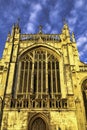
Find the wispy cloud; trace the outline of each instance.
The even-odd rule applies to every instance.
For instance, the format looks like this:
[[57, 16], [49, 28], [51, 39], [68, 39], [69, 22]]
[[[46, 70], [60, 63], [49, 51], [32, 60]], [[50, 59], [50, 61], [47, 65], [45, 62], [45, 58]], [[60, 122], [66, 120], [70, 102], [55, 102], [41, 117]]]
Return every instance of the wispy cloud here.
[[82, 61], [87, 62], [87, 31], [83, 31], [85, 32], [81, 35], [79, 35], [79, 37], [77, 39], [77, 45], [79, 52], [80, 59], [82, 59]]
[[83, 46], [86, 41], [87, 43], [87, 37], [86, 36], [82, 36], [78, 38], [77, 41], [77, 45], [78, 47], [82, 47]]
[[[67, 0], [67, 3], [66, 0], [26, 0], [9, 0], [3, 1], [5, 0], [0, 0], [0, 31], [1, 29], [0, 36], [0, 45], [4, 46], [5, 40], [6, 40], [6, 36], [9, 30], [9, 28], [11, 28], [13, 23], [16, 22], [18, 17], [20, 17], [20, 23], [23, 33], [35, 33], [37, 32], [37, 28], [41, 23], [43, 26], [43, 32], [48, 33], [58, 33], [61, 28], [62, 30], [63, 22], [62, 24], [62, 19], [65, 18], [69, 25], [71, 33], [72, 31], [75, 33], [77, 44], [79, 50], [80, 58], [85, 62], [86, 62], [86, 58], [84, 57], [87, 57], [86, 51], [87, 53], [87, 48], [86, 44], [87, 40], [87, 2], [86, 0]], [[1, 47], [0, 50], [0, 58], [1, 56], [2, 48], [4, 47]]]
[[42, 6], [41, 5], [37, 3], [38, 4], [33, 3], [32, 5], [31, 3], [31, 8], [28, 20], [24, 27], [24, 31], [25, 29], [27, 33], [31, 33], [29, 32], [34, 33], [35, 33], [35, 25], [37, 21], [38, 15], [38, 13], [42, 10]]
[[33, 24], [32, 23], [28, 23], [27, 26], [27, 30], [25, 30], [29, 33], [34, 33], [35, 32], [34, 29], [35, 28]]
[[75, 1], [75, 8], [81, 8], [84, 4], [84, 0], [77, 0], [79, 1]]
[[51, 30], [51, 25], [47, 23], [46, 23], [43, 30], [44, 33], [49, 33]]

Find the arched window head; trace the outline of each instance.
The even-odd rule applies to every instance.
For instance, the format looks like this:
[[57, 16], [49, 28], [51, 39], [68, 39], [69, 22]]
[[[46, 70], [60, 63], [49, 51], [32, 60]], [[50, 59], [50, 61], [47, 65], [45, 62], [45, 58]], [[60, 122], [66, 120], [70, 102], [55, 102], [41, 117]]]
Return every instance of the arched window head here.
[[85, 110], [86, 120], [87, 118], [87, 79], [83, 81], [82, 86], [82, 90], [84, 103]]

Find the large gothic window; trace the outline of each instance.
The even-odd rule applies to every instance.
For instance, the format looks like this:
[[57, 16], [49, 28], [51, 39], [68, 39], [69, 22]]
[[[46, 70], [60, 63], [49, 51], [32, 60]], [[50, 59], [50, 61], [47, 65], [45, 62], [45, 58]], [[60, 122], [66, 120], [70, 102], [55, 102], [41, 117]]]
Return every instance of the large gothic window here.
[[22, 56], [19, 62], [18, 76], [17, 85], [16, 95], [19, 97], [28, 97], [29, 93], [30, 94], [34, 97], [32, 98], [43, 98], [47, 95], [49, 95], [50, 98], [54, 98], [53, 97], [61, 92], [60, 85], [59, 67], [59, 63], [57, 58], [52, 54], [52, 52], [44, 50], [45, 49], [39, 48], [37, 49], [35, 49], [29, 52], [28, 52]]
[[82, 87], [83, 97], [84, 103], [84, 105], [86, 117], [87, 120], [87, 79], [83, 82]]

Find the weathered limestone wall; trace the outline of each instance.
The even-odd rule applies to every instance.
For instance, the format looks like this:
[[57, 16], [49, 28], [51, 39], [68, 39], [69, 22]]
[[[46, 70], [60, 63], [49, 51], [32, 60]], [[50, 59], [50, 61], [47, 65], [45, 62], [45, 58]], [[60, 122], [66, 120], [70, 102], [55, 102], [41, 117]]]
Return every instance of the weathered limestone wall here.
[[[59, 126], [61, 129], [62, 130], [78, 130], [77, 122], [75, 112], [69, 111], [65, 111], [61, 112], [50, 112], [50, 118], [48, 119], [49, 121], [50, 130], [58, 130]], [[29, 116], [29, 112], [25, 111], [19, 111], [21, 112], [15, 111], [4, 111], [2, 126], [2, 129], [0, 130], [28, 130], [28, 125], [29, 119], [28, 121]]]
[[59, 126], [62, 130], [78, 130], [77, 122], [75, 112], [69, 111], [65, 111], [63, 112], [51, 112], [50, 115], [50, 120], [51, 118], [50, 122], [52, 125], [52, 130], [58, 130]]
[[27, 123], [28, 125], [27, 121], [28, 113], [25, 111], [17, 112], [19, 111], [9, 111], [11, 112], [7, 111], [4, 111], [3, 119], [2, 126], [1, 130], [27, 130]]

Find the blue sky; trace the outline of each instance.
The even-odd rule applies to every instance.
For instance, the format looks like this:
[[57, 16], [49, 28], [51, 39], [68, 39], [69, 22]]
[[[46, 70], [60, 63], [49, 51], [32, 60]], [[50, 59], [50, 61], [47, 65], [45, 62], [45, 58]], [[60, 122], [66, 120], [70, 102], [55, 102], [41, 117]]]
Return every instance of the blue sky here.
[[61, 33], [61, 30], [63, 26], [63, 18], [66, 18], [66, 20], [69, 26], [70, 30], [70, 32], [74, 32], [75, 34], [77, 45], [79, 52], [80, 60], [86, 63], [87, 63], [87, 0], [0, 0], [0, 59], [4, 48], [4, 47], [8, 32], [11, 31], [12, 25], [16, 22], [19, 17], [20, 19], [20, 24], [22, 33], [37, 33], [38, 29], [38, 26], [41, 25], [43, 26], [43, 32], [46, 33]]

